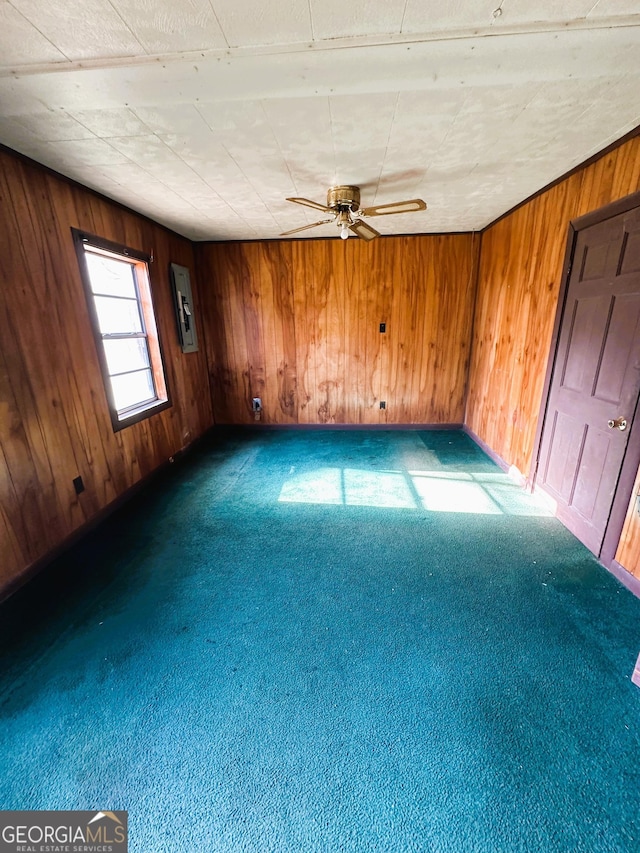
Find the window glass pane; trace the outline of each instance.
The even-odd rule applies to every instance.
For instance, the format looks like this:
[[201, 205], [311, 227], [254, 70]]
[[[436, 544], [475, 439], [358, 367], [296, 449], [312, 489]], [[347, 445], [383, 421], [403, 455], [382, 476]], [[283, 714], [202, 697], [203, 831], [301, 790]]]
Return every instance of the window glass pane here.
[[85, 253], [93, 293], [133, 298], [137, 296], [135, 287], [133, 267], [130, 263], [86, 252]]
[[146, 339], [142, 338], [130, 339], [103, 340], [109, 373], [116, 374], [149, 367], [149, 356]]
[[115, 298], [95, 295], [94, 299], [98, 316], [99, 327], [102, 334], [123, 333], [139, 333], [143, 332], [139, 308], [136, 300]]
[[155, 399], [156, 395], [153, 384], [151, 369], [138, 372], [111, 377], [111, 382], [116, 408], [118, 412], [134, 405]]
[[158, 408], [168, 405], [168, 391], [157, 336], [147, 264], [143, 259], [134, 259], [137, 250], [128, 250], [97, 238], [94, 245], [86, 234], [74, 230], [77, 250], [83, 253], [86, 263], [80, 264], [89, 303], [96, 308], [90, 312], [97, 346], [100, 351], [103, 378], [109, 393], [112, 422], [115, 431], [153, 413]]

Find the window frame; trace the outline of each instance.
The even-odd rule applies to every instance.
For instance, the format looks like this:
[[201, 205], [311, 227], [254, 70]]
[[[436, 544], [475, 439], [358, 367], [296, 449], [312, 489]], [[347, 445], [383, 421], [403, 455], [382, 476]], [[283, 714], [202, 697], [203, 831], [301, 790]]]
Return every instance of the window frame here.
[[[113, 430], [117, 432], [169, 408], [172, 404], [170, 395], [164, 356], [152, 294], [149, 266], [152, 260], [150, 255], [72, 227], [72, 232], [92, 330]], [[104, 343], [110, 337], [101, 331], [86, 255], [86, 246], [96, 250], [96, 254], [131, 264], [137, 304], [142, 325], [142, 333], [130, 335], [131, 340], [145, 339], [155, 395], [154, 397], [128, 407], [117, 409]], [[126, 339], [130, 337], [118, 338], [114, 335], [113, 339]]]

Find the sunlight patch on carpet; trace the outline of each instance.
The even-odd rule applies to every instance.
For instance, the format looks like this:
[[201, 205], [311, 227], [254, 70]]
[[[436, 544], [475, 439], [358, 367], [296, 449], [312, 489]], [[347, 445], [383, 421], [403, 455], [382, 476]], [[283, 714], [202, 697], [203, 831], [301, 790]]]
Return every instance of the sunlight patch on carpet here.
[[323, 504], [393, 508], [416, 509], [417, 503], [404, 473], [399, 471], [375, 471], [347, 468], [329, 467], [296, 474], [288, 479], [283, 486], [279, 498], [280, 502], [290, 503]]
[[306, 471], [292, 472], [281, 488], [278, 502], [389, 508], [486, 515], [506, 515], [552, 517], [552, 512], [539, 497], [528, 493], [505, 473], [475, 473], [411, 470], [372, 470], [336, 467], [323, 467]]

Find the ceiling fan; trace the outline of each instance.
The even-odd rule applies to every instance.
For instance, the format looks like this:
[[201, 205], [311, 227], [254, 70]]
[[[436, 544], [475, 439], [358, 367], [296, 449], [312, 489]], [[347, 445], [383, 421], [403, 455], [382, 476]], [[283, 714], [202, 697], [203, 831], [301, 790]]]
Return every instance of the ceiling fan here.
[[425, 210], [427, 206], [423, 200], [419, 199], [391, 203], [360, 209], [360, 190], [357, 186], [343, 185], [330, 188], [327, 194], [327, 204], [325, 205], [303, 198], [287, 198], [286, 200], [322, 211], [331, 214], [331, 218], [324, 219], [310, 225], [306, 225], [283, 233], [279, 236], [287, 236], [334, 221], [341, 228], [340, 235], [341, 239], [347, 239], [351, 231], [364, 240], [371, 241], [380, 234], [360, 217], [366, 217], [413, 212]]

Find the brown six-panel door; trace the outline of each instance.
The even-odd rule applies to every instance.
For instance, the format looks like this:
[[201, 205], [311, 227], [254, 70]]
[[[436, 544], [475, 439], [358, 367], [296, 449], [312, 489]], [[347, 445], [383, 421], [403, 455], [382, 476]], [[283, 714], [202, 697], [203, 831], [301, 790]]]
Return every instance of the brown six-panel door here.
[[537, 485], [557, 501], [557, 515], [590, 550], [599, 555], [625, 453], [640, 389], [640, 209], [636, 208], [580, 231], [577, 235], [540, 449]]

